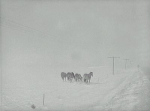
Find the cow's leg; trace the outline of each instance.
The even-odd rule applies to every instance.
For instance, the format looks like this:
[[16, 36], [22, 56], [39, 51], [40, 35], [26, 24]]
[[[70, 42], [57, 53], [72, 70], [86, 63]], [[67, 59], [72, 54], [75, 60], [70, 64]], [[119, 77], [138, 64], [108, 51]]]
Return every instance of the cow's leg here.
[[85, 80], [85, 84], [87, 82], [86, 78]]
[[89, 79], [88, 78], [87, 83], [89, 83]]
[[65, 78], [64, 76], [64, 80], [65, 82]]
[[70, 78], [70, 82], [72, 82], [72, 78]]

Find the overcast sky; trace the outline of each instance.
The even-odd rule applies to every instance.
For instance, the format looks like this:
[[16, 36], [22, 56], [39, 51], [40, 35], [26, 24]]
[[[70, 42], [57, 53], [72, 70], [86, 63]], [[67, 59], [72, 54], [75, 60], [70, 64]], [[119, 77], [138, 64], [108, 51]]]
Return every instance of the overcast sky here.
[[2, 34], [2, 54], [3, 66], [14, 70], [13, 67], [17, 70], [21, 67], [32, 68], [55, 68], [70, 67], [74, 68], [89, 67], [105, 65], [112, 65], [112, 60], [107, 58], [113, 56], [122, 57], [116, 60], [116, 65], [124, 67], [124, 59], [130, 59], [134, 66], [139, 64], [142, 66], [148, 66], [150, 62], [150, 22], [149, 9], [150, 5], [148, 1], [143, 2], [135, 1], [132, 2], [127, 0], [123, 2], [119, 1], [90, 1], [82, 1], [78, 2], [74, 0], [75, 1], [65, 1], [31, 0], [33, 1], [25, 0], [1, 0], [1, 18], [2, 28], [1, 26]]

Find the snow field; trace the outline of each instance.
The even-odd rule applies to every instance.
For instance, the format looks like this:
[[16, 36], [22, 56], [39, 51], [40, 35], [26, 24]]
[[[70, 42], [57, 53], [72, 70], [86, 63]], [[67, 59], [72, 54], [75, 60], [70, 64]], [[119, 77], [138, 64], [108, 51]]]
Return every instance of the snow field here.
[[[133, 92], [140, 92], [134, 87], [139, 87], [145, 82], [141, 83], [141, 77], [143, 77], [142, 81], [144, 81], [148, 80], [142, 76], [138, 76], [142, 73], [138, 74], [136, 69], [132, 69], [124, 71], [125, 70], [116, 70], [116, 71], [115, 75], [112, 75], [112, 73], [111, 68], [102, 67], [100, 68], [90, 68], [83, 71], [83, 68], [82, 70], [78, 70], [78, 73], [81, 73], [82, 75], [87, 72], [93, 71], [94, 75], [91, 79], [91, 83], [90, 84], [86, 84], [81, 82], [76, 83], [75, 81], [71, 82], [63, 81], [62, 80], [60, 76], [60, 71], [53, 71], [51, 75], [47, 73], [47, 75], [40, 76], [36, 76], [32, 75], [33, 76], [26, 75], [26, 79], [22, 80], [18, 80], [17, 84], [12, 82], [10, 78], [10, 82], [5, 85], [8, 86], [4, 88], [3, 95], [3, 109], [6, 110], [12, 111], [13, 110], [17, 111], [28, 110], [26, 111], [32, 110], [31, 105], [33, 104], [37, 107], [33, 110], [46, 110], [55, 111], [53, 110], [62, 111], [74, 111], [97, 110], [105, 110], [116, 109], [118, 108], [123, 109], [122, 107], [126, 104], [125, 110], [126, 109], [132, 109], [138, 102], [139, 101], [136, 96], [132, 96]], [[45, 104], [43, 107], [43, 94], [45, 94]], [[137, 83], [134, 85], [133, 81], [133, 80]], [[130, 85], [128, 84], [132, 84], [132, 86]]]

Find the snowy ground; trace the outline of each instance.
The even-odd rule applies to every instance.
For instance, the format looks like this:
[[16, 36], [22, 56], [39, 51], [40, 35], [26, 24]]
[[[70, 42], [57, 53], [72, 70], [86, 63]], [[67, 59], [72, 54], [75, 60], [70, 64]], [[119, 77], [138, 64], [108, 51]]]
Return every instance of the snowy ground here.
[[[54, 110], [61, 111], [85, 111], [110, 110], [118, 111], [123, 110], [150, 110], [150, 105], [149, 107], [150, 99], [150, 83], [142, 71], [137, 71], [137, 69], [121, 70], [116, 70], [115, 76], [114, 74], [113, 76], [110, 68], [99, 67], [97, 68], [93, 68], [85, 69], [84, 71], [88, 72], [93, 70], [94, 76], [91, 81], [91, 84], [80, 83], [72, 82], [73, 83], [67, 82], [63, 82], [60, 76], [60, 71], [53, 71], [54, 74], [41, 76], [17, 75], [20, 79], [15, 78], [8, 78], [5, 85], [3, 89], [3, 111], [7, 110], [11, 111], [13, 110], [18, 111], [25, 110], [29, 111], [30, 110], [45, 110], [56, 111]], [[43, 99], [42, 97], [45, 93], [45, 106], [43, 106]], [[34, 109], [32, 109], [31, 106], [33, 104], [37, 107]], [[83, 74], [83, 69], [77, 71], [81, 73]]]

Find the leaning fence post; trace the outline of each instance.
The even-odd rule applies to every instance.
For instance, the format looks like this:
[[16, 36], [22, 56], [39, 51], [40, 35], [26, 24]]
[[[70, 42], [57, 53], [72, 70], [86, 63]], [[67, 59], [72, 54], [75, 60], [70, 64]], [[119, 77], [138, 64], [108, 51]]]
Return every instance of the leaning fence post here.
[[43, 105], [44, 107], [45, 98], [45, 94], [43, 94]]

